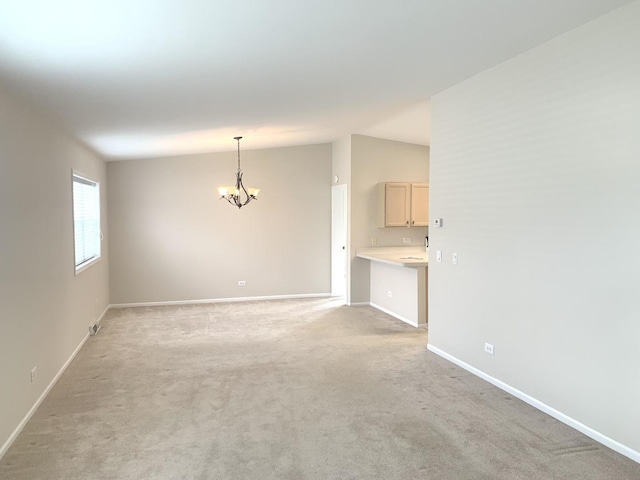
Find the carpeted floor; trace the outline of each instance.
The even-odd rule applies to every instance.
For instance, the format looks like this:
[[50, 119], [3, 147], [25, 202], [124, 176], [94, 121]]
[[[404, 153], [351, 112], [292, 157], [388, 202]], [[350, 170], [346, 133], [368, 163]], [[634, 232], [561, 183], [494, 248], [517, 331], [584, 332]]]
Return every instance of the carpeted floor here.
[[1, 480], [182, 479], [398, 479], [471, 480], [561, 479], [592, 480], [640, 479], [640, 466], [427, 351], [427, 331], [410, 327], [370, 307], [342, 307], [328, 299], [292, 300], [118, 309], [109, 311], [98, 335], [89, 340], [0, 463]]

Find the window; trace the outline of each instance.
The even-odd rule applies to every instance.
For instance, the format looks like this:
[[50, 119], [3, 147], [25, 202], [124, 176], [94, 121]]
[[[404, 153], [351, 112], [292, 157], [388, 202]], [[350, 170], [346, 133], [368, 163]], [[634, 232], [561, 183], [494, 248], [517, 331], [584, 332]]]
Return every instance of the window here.
[[73, 207], [74, 229], [75, 267], [76, 274], [83, 270], [98, 260], [101, 254], [100, 206], [99, 184], [73, 171]]

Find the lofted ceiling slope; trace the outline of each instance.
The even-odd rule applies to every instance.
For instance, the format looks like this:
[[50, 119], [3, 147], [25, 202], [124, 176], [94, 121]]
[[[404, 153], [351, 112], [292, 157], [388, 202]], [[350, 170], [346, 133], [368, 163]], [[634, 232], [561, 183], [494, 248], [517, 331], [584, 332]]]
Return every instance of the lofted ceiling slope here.
[[[372, 132], [386, 138], [402, 137], [402, 122], [385, 120], [409, 112], [404, 118], [415, 118], [432, 95], [490, 67], [629, 2], [625, 0], [333, 0], [178, 0], [56, 0], [0, 0], [0, 82], [58, 121], [68, 131], [108, 159], [150, 157], [235, 149], [234, 135], [244, 135], [243, 149], [329, 142], [347, 134]], [[423, 132], [409, 135], [415, 143], [428, 143], [428, 125]]]

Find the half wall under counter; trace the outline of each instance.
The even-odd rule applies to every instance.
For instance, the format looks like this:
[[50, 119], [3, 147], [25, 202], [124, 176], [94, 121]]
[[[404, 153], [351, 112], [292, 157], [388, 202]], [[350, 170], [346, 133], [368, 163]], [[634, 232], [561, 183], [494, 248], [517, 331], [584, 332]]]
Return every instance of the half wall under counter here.
[[423, 247], [370, 247], [357, 249], [356, 256], [363, 259], [370, 260], [370, 305], [416, 327], [427, 326], [427, 282], [428, 254]]

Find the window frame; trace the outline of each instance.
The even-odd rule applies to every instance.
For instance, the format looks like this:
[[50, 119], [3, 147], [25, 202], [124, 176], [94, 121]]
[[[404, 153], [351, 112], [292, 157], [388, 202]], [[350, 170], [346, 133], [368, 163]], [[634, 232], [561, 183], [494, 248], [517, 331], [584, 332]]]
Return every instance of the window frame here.
[[[73, 234], [73, 250], [74, 268], [75, 276], [97, 263], [102, 258], [102, 248], [101, 244], [102, 240], [101, 221], [100, 183], [100, 182], [83, 173], [76, 170], [72, 170], [72, 192], [72, 212]], [[76, 201], [75, 189], [76, 183], [88, 185], [95, 187], [95, 194], [97, 198], [97, 209], [95, 213], [97, 224], [97, 251], [95, 255], [76, 264], [76, 254], [78, 247], [76, 232], [76, 212], [78, 208]]]

